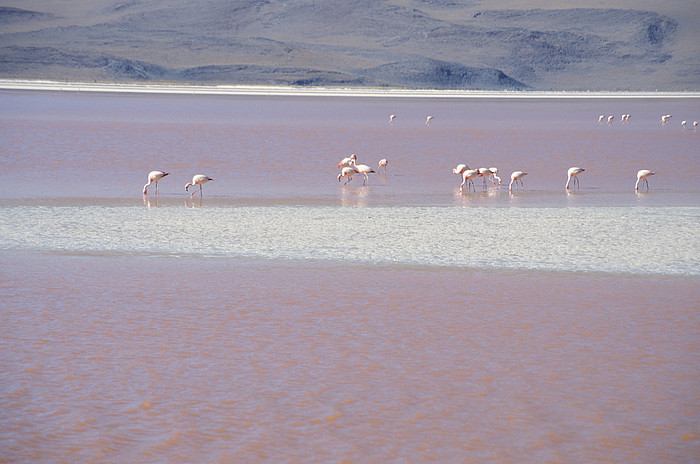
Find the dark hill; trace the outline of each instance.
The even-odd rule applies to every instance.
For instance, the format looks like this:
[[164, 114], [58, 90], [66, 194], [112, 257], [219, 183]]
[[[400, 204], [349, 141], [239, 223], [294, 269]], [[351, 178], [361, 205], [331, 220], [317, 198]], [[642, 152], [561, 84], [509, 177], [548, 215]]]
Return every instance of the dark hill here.
[[94, 1], [95, 9], [66, 11], [64, 16], [36, 1], [13, 3], [33, 5], [33, 10], [0, 6], [0, 77], [69, 80], [128, 81], [168, 81], [185, 83], [338, 86], [383, 86], [416, 88], [602, 90], [697, 90], [700, 85], [700, 58], [682, 52], [678, 21], [654, 12], [618, 9], [500, 10], [482, 8], [499, 2], [382, 0], [333, 0], [318, 2], [307, 0], [175, 0], [110, 2]]

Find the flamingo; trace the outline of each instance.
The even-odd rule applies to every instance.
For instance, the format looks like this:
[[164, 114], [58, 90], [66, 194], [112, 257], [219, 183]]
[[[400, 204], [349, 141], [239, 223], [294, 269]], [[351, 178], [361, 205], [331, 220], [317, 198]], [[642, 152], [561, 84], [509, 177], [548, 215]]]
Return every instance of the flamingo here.
[[476, 171], [478, 171], [478, 177], [483, 177], [483, 184], [484, 188], [487, 188], [486, 178], [491, 176], [492, 172], [487, 168], [480, 168]]
[[343, 184], [345, 185], [352, 180], [353, 176], [356, 172], [354, 168], [352, 167], [343, 167], [340, 174], [337, 176], [339, 183], [342, 177], [347, 177], [347, 181]]
[[344, 158], [338, 163], [337, 168], [343, 167], [347, 167], [351, 166], [354, 161], [355, 159], [356, 161], [356, 156], [357, 155], [353, 154], [349, 157]]
[[649, 190], [649, 186], [647, 178], [655, 174], [655, 173], [649, 170], [644, 169], [637, 172], [637, 181], [635, 185], [635, 191], [638, 191], [638, 187], [641, 180], [643, 186], [645, 183], [648, 191]]
[[426, 123], [424, 124], [429, 125], [430, 125], [430, 123], [433, 118], [433, 116], [432, 115], [428, 115], [426, 119]]
[[453, 173], [456, 174], [460, 175], [466, 170], [470, 168], [465, 164], [459, 164], [453, 169]]
[[667, 121], [673, 116], [669, 114], [666, 115], [663, 115], [661, 118], [661, 125], [666, 124]]
[[568, 175], [566, 186], [566, 190], [570, 189], [569, 188], [569, 184], [572, 178], [574, 179], [574, 185], [578, 186], [580, 189], [580, 184], [577, 176], [581, 173], [585, 171], [585, 169], [578, 167], [571, 167], [567, 172], [567, 177]]
[[394, 123], [395, 118], [396, 120], [396, 116], [395, 114], [391, 114], [389, 120], [390, 125], [393, 125]]
[[367, 185], [368, 183], [368, 174], [371, 173], [375, 173], [375, 172], [370, 166], [362, 164], [355, 164], [355, 163], [354, 159], [351, 167], [353, 167], [355, 171], [356, 172], [361, 174], [364, 176], [363, 185]]
[[500, 186], [501, 184], [501, 178], [497, 176], [498, 172], [498, 169], [495, 167], [488, 168], [492, 174], [492, 175], [491, 179], [495, 186], [496, 184], [496, 179], [498, 182], [498, 184], [496, 185]]
[[693, 124], [694, 129], [696, 129], [698, 125], [698, 122], [696, 121], [694, 121]]
[[[460, 186], [460, 192], [462, 192], [465, 184], [467, 185], [467, 186], [469, 190], [469, 188], [470, 183], [472, 187], [474, 187], [472, 179], [476, 178], [480, 172], [477, 170], [466, 169], [460, 174], [462, 174], [463, 180]], [[475, 192], [475, 187], [474, 190]]]
[[151, 183], [155, 183], [156, 196], [158, 193], [158, 181], [169, 174], [169, 173], [162, 171], [155, 170], [157, 171], [151, 171], [148, 175], [148, 183], [144, 185], [143, 190], [143, 194], [147, 196], [147, 187], [151, 185]]
[[687, 121], [685, 120], [684, 119], [681, 123], [683, 129], [687, 128], [686, 127]]
[[[200, 191], [200, 196], [203, 196], [202, 185], [208, 182], [213, 180], [213, 179], [205, 175], [198, 174], [198, 175], [193, 176], [191, 183], [187, 183], [185, 187], [186, 191], [188, 191], [188, 188], [192, 186], [199, 185]], [[191, 194], [191, 198], [195, 194], [194, 190]]]
[[378, 172], [382, 169], [380, 168], [384, 168], [384, 172], [386, 176], [386, 171], [388, 163], [388, 161], [385, 157], [384, 159], [379, 160], [378, 165]]
[[611, 125], [614, 119], [614, 115], [610, 115], [607, 120], [607, 124], [610, 125]]
[[600, 115], [598, 121], [599, 125], [600, 124], [604, 121], [605, 117], [605, 115]]
[[519, 181], [521, 186], [521, 190], [524, 190], [524, 185], [522, 179], [526, 174], [527, 176], [527, 172], [520, 171], [516, 171], [511, 174], [511, 181], [509, 185], [509, 192], [511, 192], [513, 183], [515, 183], [516, 189], [517, 190], [518, 181]]

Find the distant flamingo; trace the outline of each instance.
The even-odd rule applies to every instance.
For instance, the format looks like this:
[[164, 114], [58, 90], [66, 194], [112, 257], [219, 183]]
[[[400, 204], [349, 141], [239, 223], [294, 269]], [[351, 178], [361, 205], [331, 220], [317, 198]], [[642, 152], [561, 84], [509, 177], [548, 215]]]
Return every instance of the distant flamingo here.
[[362, 164], [356, 164], [353, 160], [353, 163], [351, 167], [353, 167], [357, 173], [361, 174], [364, 176], [363, 185], [368, 185], [368, 178], [369, 180], [368, 174], [371, 173], [375, 173], [375, 172], [370, 166]]
[[604, 121], [605, 117], [605, 115], [600, 115], [598, 121], [599, 125], [600, 124]]
[[621, 123], [625, 123], [629, 122], [630, 114], [623, 114], [621, 117]]
[[696, 129], [698, 125], [698, 122], [696, 121], [694, 121], [693, 124], [694, 129]]
[[343, 177], [347, 177], [347, 181], [343, 184], [345, 185], [352, 180], [353, 176], [356, 172], [354, 168], [355, 167], [343, 167], [340, 174], [337, 176], [339, 183]]
[[498, 182], [498, 184], [496, 185], [500, 186], [501, 184], [501, 178], [497, 176], [498, 172], [498, 169], [495, 167], [488, 168], [492, 174], [492, 175], [491, 179], [495, 186], [496, 184], [496, 179]]
[[389, 120], [390, 125], [393, 125], [394, 123], [395, 118], [396, 120], [396, 116], [395, 114], [391, 114]]
[[385, 157], [384, 159], [379, 160], [378, 165], [378, 172], [383, 168], [384, 168], [384, 172], [386, 176], [386, 168], [387, 170], [388, 161]]
[[147, 196], [147, 187], [151, 185], [151, 183], [155, 183], [155, 187], [156, 195], [158, 194], [158, 181], [169, 174], [169, 173], [163, 171], [159, 171], [151, 171], [148, 175], [148, 183], [144, 185], [143, 190], [143, 194]]
[[662, 125], [667, 124], [665, 123], [669, 121], [668, 120], [673, 116], [669, 114], [661, 116], [661, 123]]
[[346, 167], [351, 166], [354, 161], [355, 159], [356, 161], [356, 156], [357, 155], [353, 154], [349, 157], [344, 158], [338, 163], [337, 167]]
[[569, 189], [569, 185], [572, 178], [574, 179], [574, 185], [579, 187], [580, 189], [580, 184], [577, 176], [581, 173], [585, 171], [585, 169], [578, 167], [571, 167], [567, 172], [567, 181], [565, 189], [567, 190]]
[[430, 116], [427, 116], [425, 125], [430, 125], [430, 123], [433, 118], [433, 116], [429, 115]]
[[684, 119], [681, 123], [683, 129], [687, 128], [686, 127], [687, 121], [685, 120]]
[[[191, 183], [187, 183], [185, 187], [186, 191], [192, 186], [199, 185], [200, 191], [200, 196], [203, 196], [202, 185], [208, 182], [213, 180], [213, 179], [205, 175], [198, 174], [198, 175], [193, 176]], [[194, 190], [191, 194], [191, 198], [195, 194]]]
[[524, 190], [524, 185], [522, 179], [526, 174], [527, 176], [527, 172], [520, 171], [516, 171], [511, 174], [511, 181], [509, 185], [509, 192], [511, 192], [513, 183], [515, 183], [516, 189], [517, 190], [518, 181], [519, 181], [521, 186], [521, 190]]
[[649, 177], [655, 174], [655, 173], [649, 170], [644, 169], [637, 172], [637, 181], [635, 185], [635, 191], [638, 191], [638, 187], [641, 180], [642, 184], [642, 185], [646, 185], [648, 191], [649, 190], [648, 177]]
[[487, 184], [486, 179], [492, 175], [492, 172], [487, 168], [479, 168], [477, 169], [478, 173], [478, 177], [482, 177], [483, 179], [483, 187], [487, 189]]
[[466, 170], [470, 168], [465, 164], [459, 164], [453, 169], [453, 173], [459, 175], [460, 175]]
[[607, 124], [610, 125], [611, 125], [614, 119], [614, 115], [610, 115], [607, 120]]
[[473, 179], [477, 177], [479, 173], [478, 170], [465, 169], [462, 173], [463, 180], [460, 186], [460, 192], [462, 192], [465, 184], [467, 185], [469, 191], [469, 184], [473, 187], [475, 192], [475, 188], [473, 184]]

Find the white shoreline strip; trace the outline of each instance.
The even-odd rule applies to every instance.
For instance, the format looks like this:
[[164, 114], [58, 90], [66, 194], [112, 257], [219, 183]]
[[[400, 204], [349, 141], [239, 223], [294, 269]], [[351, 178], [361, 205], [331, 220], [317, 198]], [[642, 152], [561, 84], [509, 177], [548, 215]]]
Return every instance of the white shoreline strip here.
[[262, 86], [224, 85], [208, 86], [169, 84], [130, 84], [108, 83], [87, 83], [31, 80], [0, 80], [0, 90], [36, 90], [47, 91], [92, 92], [163, 94], [214, 95], [249, 96], [297, 96], [332, 97], [422, 98], [462, 99], [479, 98], [521, 98], [525, 99], [566, 98], [583, 99], [598, 98], [612, 98], [616, 99], [633, 98], [637, 99], [642, 98], [700, 98], [700, 92], [585, 92], [555, 91], [502, 91], [407, 89], [361, 88], [345, 88]]

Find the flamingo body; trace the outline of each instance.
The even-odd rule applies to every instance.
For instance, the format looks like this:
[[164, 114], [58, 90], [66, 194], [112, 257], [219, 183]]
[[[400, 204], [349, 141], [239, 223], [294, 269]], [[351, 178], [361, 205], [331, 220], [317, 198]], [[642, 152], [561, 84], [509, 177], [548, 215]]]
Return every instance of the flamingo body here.
[[155, 170], [157, 171], [151, 171], [148, 175], [148, 183], [144, 185], [143, 190], [143, 194], [147, 196], [147, 188], [153, 183], [155, 183], [156, 194], [158, 194], [158, 181], [169, 174], [169, 173], [162, 171]]
[[[203, 195], [202, 185], [208, 182], [213, 180], [213, 179], [205, 175], [198, 174], [198, 175], [193, 176], [191, 183], [187, 183], [185, 187], [186, 191], [188, 191], [189, 187], [192, 187], [199, 184], [200, 190], [200, 195]], [[195, 193], [194, 190], [191, 194], [191, 198]]]
[[491, 179], [495, 186], [496, 184], [496, 179], [498, 182], [498, 186], [502, 185], [501, 184], [501, 178], [497, 175], [498, 173], [498, 168], [494, 167], [490, 167], [489, 170], [491, 173]]
[[338, 181], [340, 182], [343, 177], [347, 178], [346, 182], [343, 184], [345, 185], [352, 180], [353, 176], [356, 172], [354, 168], [355, 167], [343, 167], [340, 174], [337, 177]]
[[433, 116], [427, 116], [425, 125], [430, 125], [430, 123], [433, 118]]
[[511, 175], [511, 181], [509, 185], [509, 192], [512, 191], [512, 187], [515, 182], [516, 191], [517, 190], [518, 182], [520, 182], [521, 188], [521, 190], [524, 190], [524, 185], [522, 179], [526, 174], [527, 176], [527, 172], [519, 171], [514, 171]]
[[384, 172], [386, 175], [387, 164], [388, 166], [388, 161], [385, 157], [384, 159], [379, 160], [378, 165], [378, 171], [384, 168]]
[[465, 183], [469, 189], [470, 184], [473, 188], [473, 179], [479, 176], [479, 171], [477, 170], [465, 169], [462, 173], [463, 180], [460, 186], [460, 192], [462, 192]]
[[585, 169], [578, 167], [571, 167], [567, 172], [567, 181], [565, 189], [568, 190], [569, 188], [570, 183], [572, 179], [574, 180], [573, 185], [578, 186], [580, 189], [580, 184], [577, 176], [583, 172], [585, 171]]
[[649, 170], [644, 169], [637, 172], [637, 181], [635, 185], [635, 191], [638, 191], [638, 189], [640, 182], [647, 187], [647, 191], [649, 188], [648, 181], [648, 177], [649, 177], [655, 174], [655, 173]]
[[454, 168], [453, 169], [453, 173], [459, 175], [460, 175], [466, 170], [470, 168], [465, 164], [459, 164]]

